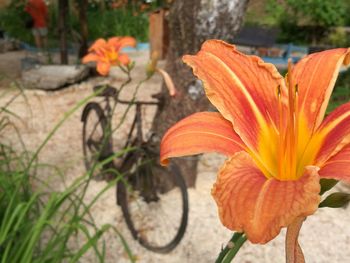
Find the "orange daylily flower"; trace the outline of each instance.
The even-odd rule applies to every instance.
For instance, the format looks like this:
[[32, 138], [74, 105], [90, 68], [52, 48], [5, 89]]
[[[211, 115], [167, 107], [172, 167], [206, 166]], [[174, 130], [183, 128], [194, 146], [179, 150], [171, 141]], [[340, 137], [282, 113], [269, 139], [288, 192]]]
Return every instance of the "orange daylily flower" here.
[[121, 53], [120, 51], [122, 48], [127, 46], [134, 47], [136, 46], [136, 40], [131, 37], [113, 37], [107, 41], [101, 38], [95, 41], [89, 49], [90, 53], [83, 57], [82, 62], [85, 63], [96, 61], [97, 63], [97, 71], [102, 75], [107, 75], [109, 72], [111, 66], [116, 65], [128, 65], [130, 61], [128, 55]]
[[218, 172], [217, 180], [212, 189], [212, 194], [218, 206], [219, 215], [223, 225], [232, 230], [246, 233], [249, 240], [254, 243], [265, 243], [277, 236], [281, 228], [288, 226], [298, 218], [313, 214], [319, 206], [320, 178], [331, 178], [350, 182], [350, 103], [342, 105], [324, 119], [326, 108], [340, 67], [350, 63], [350, 49], [340, 48], [312, 54], [304, 58], [292, 68], [290, 64], [287, 77], [283, 78], [272, 64], [265, 63], [258, 57], [245, 55], [237, 51], [234, 46], [218, 40], [209, 40], [204, 43], [200, 51], [194, 56], [186, 55], [182, 60], [192, 67], [195, 75], [203, 81], [207, 97], [219, 112], [204, 112], [196, 113], [180, 121], [168, 130], [161, 141], [161, 163], [167, 165], [168, 158], [208, 152], [219, 152], [229, 157]]

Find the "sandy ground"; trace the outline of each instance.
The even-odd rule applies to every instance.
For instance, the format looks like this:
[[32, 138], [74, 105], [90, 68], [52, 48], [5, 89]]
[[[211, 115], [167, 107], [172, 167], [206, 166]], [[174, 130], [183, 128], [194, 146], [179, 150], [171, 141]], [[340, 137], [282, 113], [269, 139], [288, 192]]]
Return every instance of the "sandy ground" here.
[[[214, 154], [208, 154], [201, 157], [197, 185], [195, 189], [189, 189], [190, 209], [188, 227], [184, 238], [176, 249], [167, 255], [159, 255], [146, 250], [133, 241], [123, 220], [120, 209], [115, 206], [114, 189], [107, 191], [93, 208], [92, 213], [98, 225], [108, 223], [117, 227], [125, 237], [133, 252], [137, 257], [139, 262], [214, 262], [221, 247], [229, 240], [231, 233], [221, 225], [217, 216], [217, 209], [210, 195], [210, 190], [216, 176], [216, 172], [224, 160], [221, 156]], [[93, 84], [107, 81], [101, 78], [95, 78], [59, 91], [51, 92], [27, 90], [11, 104], [10, 109], [20, 116], [21, 120], [15, 122], [28, 149], [34, 151], [63, 116], [70, 109], [80, 101], [90, 95]], [[327, 209], [320, 210], [314, 215], [309, 217], [304, 224], [300, 237], [300, 241], [308, 263], [350, 262], [350, 209]], [[56, 165], [62, 169], [67, 180], [73, 179], [85, 173], [82, 158], [81, 135], [82, 125], [80, 118], [82, 109], [79, 109], [66, 121], [41, 152], [39, 156], [41, 162]], [[284, 230], [276, 239], [266, 245], [254, 245], [247, 242], [240, 251], [234, 262], [255, 263], [267, 262], [276, 263], [284, 262]], [[20, 58], [26, 56], [25, 52], [20, 51], [0, 54], [0, 71], [15, 79], [20, 77]], [[107, 262], [128, 262], [119, 239], [114, 232], [108, 232], [104, 237], [107, 243]], [[1, 79], [0, 84], [0, 107], [4, 105], [16, 92], [12, 87], [11, 80]], [[135, 52], [130, 55], [136, 61], [137, 67], [134, 76], [136, 80], [141, 78], [148, 56], [147, 52]], [[160, 78], [156, 77], [140, 90], [138, 97], [147, 99], [152, 94], [158, 91], [160, 87]], [[91, 200], [96, 192], [104, 187], [106, 183], [94, 181], [90, 187], [87, 200]], [[10, 129], [1, 140], [11, 141], [16, 147], [20, 144]], [[145, 127], [149, 127], [154, 111], [148, 110], [143, 113], [146, 117]], [[124, 99], [130, 97], [134, 86], [129, 86], [123, 94]], [[85, 258], [83, 262], [97, 262], [92, 258]], [[121, 131], [121, 136], [125, 136], [126, 128]], [[123, 79], [116, 79], [117, 84]]]

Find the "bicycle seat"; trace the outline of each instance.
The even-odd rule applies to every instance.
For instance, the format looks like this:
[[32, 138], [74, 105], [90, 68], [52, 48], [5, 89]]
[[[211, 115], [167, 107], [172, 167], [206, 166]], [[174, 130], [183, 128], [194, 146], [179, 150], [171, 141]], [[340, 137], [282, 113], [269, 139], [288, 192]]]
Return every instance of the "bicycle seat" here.
[[151, 97], [160, 101], [164, 99], [164, 93], [160, 92], [157, 93], [153, 94], [152, 93]]
[[108, 85], [100, 85], [93, 87], [93, 91], [96, 92], [97, 92], [101, 89], [105, 89], [97, 96], [108, 97], [115, 97], [117, 94], [117, 89], [107, 84]]

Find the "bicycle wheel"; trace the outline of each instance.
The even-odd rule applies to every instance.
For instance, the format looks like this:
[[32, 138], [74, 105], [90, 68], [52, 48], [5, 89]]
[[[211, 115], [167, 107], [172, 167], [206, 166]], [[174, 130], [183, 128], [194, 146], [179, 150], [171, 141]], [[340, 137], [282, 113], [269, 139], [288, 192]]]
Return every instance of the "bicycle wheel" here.
[[[108, 129], [107, 127], [108, 123], [106, 118], [101, 107], [97, 103], [91, 102], [93, 103], [88, 103], [84, 109], [82, 116], [83, 128], [83, 135], [82, 133], [83, 141], [83, 147], [84, 161], [87, 171], [90, 171], [96, 163], [104, 160], [113, 154], [112, 151], [112, 143], [110, 138], [108, 138]], [[108, 168], [110, 164], [106, 164], [100, 169], [94, 168], [93, 175], [95, 179], [111, 179], [104, 171]]]
[[127, 176], [128, 186], [120, 181], [117, 186], [118, 203], [121, 207], [127, 225], [132, 235], [141, 245], [150, 250], [159, 253], [167, 253], [176, 247], [179, 243], [184, 235], [187, 226], [188, 214], [188, 197], [186, 185], [178, 167], [173, 163], [167, 167], [163, 167], [158, 164], [158, 158], [150, 159], [138, 156], [134, 153], [131, 159], [134, 164], [129, 171], [133, 171]]

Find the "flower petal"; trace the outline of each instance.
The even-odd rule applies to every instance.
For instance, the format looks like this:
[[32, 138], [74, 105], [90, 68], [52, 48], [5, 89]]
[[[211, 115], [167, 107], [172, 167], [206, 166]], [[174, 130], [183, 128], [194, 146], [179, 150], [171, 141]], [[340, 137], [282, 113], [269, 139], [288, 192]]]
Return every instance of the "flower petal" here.
[[228, 228], [234, 231], [245, 232], [249, 240], [254, 243], [265, 243], [273, 239], [279, 233], [281, 228], [289, 225], [298, 217], [312, 215], [316, 210], [319, 203], [319, 193], [320, 189], [319, 180], [316, 167], [308, 167], [305, 173], [299, 180], [293, 181], [280, 181], [272, 178], [267, 179], [257, 167], [249, 155], [244, 152], [238, 152], [227, 161], [219, 172], [217, 180], [212, 189], [212, 194], [217, 204], [221, 221]]
[[108, 39], [107, 42], [108, 45], [112, 45], [113, 46], [118, 45], [122, 37], [112, 37]]
[[242, 141], [234, 131], [231, 123], [223, 118], [219, 113], [211, 112], [201, 112], [193, 114], [186, 118], [180, 121], [167, 131], [162, 140], [161, 145], [160, 154], [161, 164], [166, 165], [169, 159], [167, 158], [191, 155], [206, 152], [218, 152], [227, 155], [231, 155], [238, 151], [241, 151], [244, 147]]
[[346, 145], [350, 142], [350, 102], [342, 105], [337, 108], [329, 115], [327, 117], [321, 125], [315, 135], [313, 140], [318, 140], [322, 142], [316, 158], [316, 166], [322, 167], [325, 162], [332, 156], [338, 152]]
[[119, 64], [120, 63], [123, 65], [128, 65], [130, 61], [129, 56], [125, 54], [119, 54], [118, 57]]
[[234, 46], [228, 44], [222, 41], [214, 40], [209, 40], [204, 43], [200, 51], [194, 56], [184, 56], [183, 60], [192, 67], [195, 75], [203, 81], [207, 96], [212, 103], [226, 119], [232, 122], [235, 130], [240, 136], [247, 146], [253, 149], [258, 149], [258, 140], [261, 126], [270, 123], [278, 127], [277, 123], [279, 119], [278, 102], [277, 96], [278, 86], [285, 93], [285, 87], [284, 80], [273, 65], [265, 63], [259, 58], [255, 56], [247, 56], [237, 51]]
[[110, 45], [115, 46], [117, 50], [118, 51], [124, 47], [128, 46], [130, 47], [134, 47], [136, 46], [136, 42], [135, 38], [127, 36], [125, 37], [113, 37], [109, 39], [108, 40], [107, 44]]
[[343, 148], [335, 155], [326, 162], [319, 172], [320, 177], [346, 181], [348, 183], [350, 183], [350, 143]]
[[298, 85], [299, 101], [299, 110], [305, 114], [309, 125], [310, 131], [315, 131], [323, 120], [324, 116], [329, 100], [332, 91], [340, 68], [344, 64], [348, 64], [350, 59], [350, 49], [341, 48], [337, 49], [334, 49], [312, 54], [304, 58], [296, 64], [292, 71], [292, 79], [293, 85]]
[[109, 63], [99, 62], [97, 64], [97, 70], [100, 74], [104, 76], [108, 75], [110, 69], [110, 65]]
[[94, 51], [96, 51], [100, 49], [101, 48], [105, 47], [106, 43], [107, 42], [103, 39], [101, 38], [99, 39], [98, 39], [93, 43], [89, 49], [89, 52]]
[[85, 63], [83, 64], [87, 63], [97, 61], [101, 58], [96, 54], [92, 53], [90, 53], [88, 54], [82, 58], [82, 63]]

